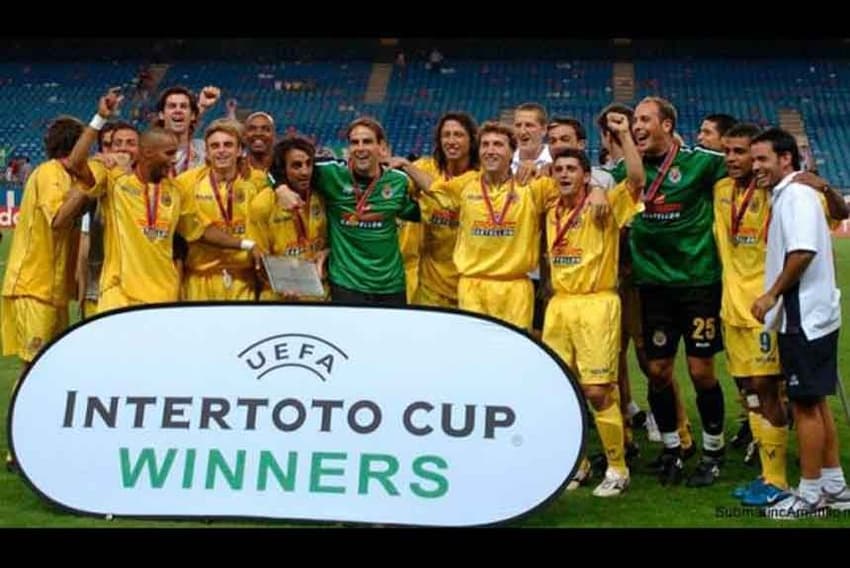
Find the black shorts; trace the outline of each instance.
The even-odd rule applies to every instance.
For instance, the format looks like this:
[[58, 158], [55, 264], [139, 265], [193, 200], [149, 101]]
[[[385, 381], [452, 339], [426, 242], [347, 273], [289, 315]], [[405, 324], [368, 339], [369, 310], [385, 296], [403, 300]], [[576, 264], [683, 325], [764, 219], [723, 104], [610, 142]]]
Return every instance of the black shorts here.
[[388, 306], [402, 307], [407, 305], [405, 291], [392, 294], [380, 294], [361, 292], [348, 289], [337, 285], [331, 282], [330, 284], [331, 302], [353, 305]]
[[839, 329], [829, 334], [814, 340], [808, 340], [803, 332], [792, 334], [778, 334], [778, 347], [781, 365], [786, 378], [788, 395], [791, 400], [809, 397], [824, 397], [835, 394], [838, 379], [837, 364], [837, 352]]
[[691, 357], [708, 358], [723, 350], [719, 313], [721, 302], [721, 284], [717, 283], [703, 286], [682, 287], [660, 286], [640, 286], [639, 291], [641, 310], [641, 325], [645, 351], [649, 360], [674, 358], [677, 351], [680, 338], [684, 337], [686, 354]]

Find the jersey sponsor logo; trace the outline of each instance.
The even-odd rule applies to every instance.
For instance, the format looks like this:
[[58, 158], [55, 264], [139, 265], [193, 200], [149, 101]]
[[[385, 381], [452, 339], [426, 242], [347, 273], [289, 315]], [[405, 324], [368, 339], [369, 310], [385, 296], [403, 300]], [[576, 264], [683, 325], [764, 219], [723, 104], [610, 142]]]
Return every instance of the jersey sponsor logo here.
[[680, 170], [678, 166], [674, 166], [668, 171], [667, 179], [673, 184], [677, 184], [681, 181], [682, 175]]
[[134, 186], [130, 184], [124, 183], [117, 183], [116, 185], [118, 189], [128, 194], [135, 196], [142, 196], [142, 191]]
[[429, 224], [436, 226], [445, 226], [455, 228], [459, 225], [459, 215], [457, 211], [439, 209], [433, 211], [429, 220], [428, 219]]
[[576, 247], [571, 247], [560, 247], [554, 250], [552, 254], [552, 264], [555, 266], [572, 266], [581, 264], [583, 249]]
[[683, 207], [682, 203], [664, 203], [664, 194], [652, 200], [654, 202], [646, 204], [646, 207], [642, 214], [642, 219], [654, 221], [666, 221], [675, 220], [680, 218]]
[[747, 228], [742, 228], [733, 238], [733, 243], [736, 245], [754, 245], [759, 243], [760, 240], [757, 229]]
[[382, 214], [378, 213], [366, 213], [359, 215], [352, 213], [345, 212], [341, 214], [340, 221], [341, 225], [349, 227], [355, 227], [363, 229], [381, 229], [384, 225], [383, 220], [384, 218]]
[[653, 335], [652, 340], [653, 344], [658, 347], [663, 347], [668, 342], [667, 336], [664, 331], [660, 330], [656, 330]]
[[283, 252], [284, 256], [299, 257], [303, 255], [311, 254], [320, 251], [323, 247], [323, 243], [321, 239], [318, 239], [306, 242], [302, 241], [292, 241], [286, 244]]
[[510, 222], [498, 224], [493, 223], [489, 220], [484, 221], [474, 221], [471, 233], [473, 236], [492, 237], [513, 237], [516, 233], [516, 222]]

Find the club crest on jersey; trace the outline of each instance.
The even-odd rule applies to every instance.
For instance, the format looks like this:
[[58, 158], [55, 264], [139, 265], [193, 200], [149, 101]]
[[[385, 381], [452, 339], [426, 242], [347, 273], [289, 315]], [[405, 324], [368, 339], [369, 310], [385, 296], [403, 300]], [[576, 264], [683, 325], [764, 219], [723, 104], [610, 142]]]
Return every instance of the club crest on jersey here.
[[757, 213], [759, 210], [761, 203], [761, 202], [757, 197], [753, 197], [750, 204], [750, 208], [752, 212]]
[[677, 166], [673, 166], [669, 171], [667, 178], [671, 183], [676, 184], [681, 180], [682, 175], [680, 170]]
[[238, 203], [243, 203], [245, 200], [245, 195], [244, 190], [240, 189], [237, 189], [234, 194], [234, 200]]
[[654, 345], [658, 347], [663, 347], [667, 342], [667, 337], [665, 333], [660, 330], [656, 330], [653, 335], [652, 340]]
[[381, 194], [384, 199], [389, 199], [393, 196], [393, 191], [392, 187], [388, 184], [382, 188]]
[[162, 206], [167, 207], [171, 206], [172, 202], [172, 198], [169, 191], [163, 191], [160, 196], [160, 202]]

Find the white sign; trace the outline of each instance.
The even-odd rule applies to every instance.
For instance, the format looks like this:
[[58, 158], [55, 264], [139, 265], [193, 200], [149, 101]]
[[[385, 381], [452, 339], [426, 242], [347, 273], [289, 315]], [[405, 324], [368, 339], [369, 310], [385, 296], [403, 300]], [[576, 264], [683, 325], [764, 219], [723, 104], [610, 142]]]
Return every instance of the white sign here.
[[491, 524], [516, 518], [557, 497], [576, 468], [582, 448], [584, 416], [576, 382], [553, 353], [514, 329], [490, 319], [448, 311], [315, 305], [224, 304], [147, 307], [98, 316], [62, 335], [37, 358], [14, 396], [10, 419], [12, 448], [23, 475], [47, 499], [75, 511], [95, 515], [174, 517], [245, 517], [419, 525], [465, 526]]

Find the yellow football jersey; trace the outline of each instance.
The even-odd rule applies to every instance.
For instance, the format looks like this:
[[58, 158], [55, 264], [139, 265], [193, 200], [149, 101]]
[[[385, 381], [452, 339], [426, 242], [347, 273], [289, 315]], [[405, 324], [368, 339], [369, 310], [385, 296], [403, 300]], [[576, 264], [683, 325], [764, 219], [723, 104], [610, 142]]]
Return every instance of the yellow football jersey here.
[[72, 178], [58, 160], [50, 160], [38, 166], [29, 177], [25, 186], [17, 224], [13, 235], [7, 263], [2, 292], [2, 296], [29, 296], [57, 306], [65, 306], [73, 295], [74, 285], [74, 263], [78, 239], [78, 230], [72, 226], [59, 230], [52, 229], [53, 219], [66, 199], [72, 186]]
[[633, 216], [643, 210], [643, 203], [633, 198], [628, 189], [626, 180], [605, 193], [613, 211], [601, 228], [593, 219], [585, 199], [571, 208], [565, 207], [560, 199], [548, 208], [546, 218], [547, 247], [553, 289], [554, 293], [583, 294], [616, 290], [618, 275], [620, 229], [628, 224]]
[[158, 184], [143, 184], [134, 173], [118, 169], [108, 170], [97, 162], [92, 167], [96, 182], [88, 191], [92, 195], [101, 197], [104, 220], [104, 260], [100, 283], [101, 294], [112, 287], [119, 286], [124, 294], [131, 299], [145, 303], [177, 301], [179, 294], [179, 277], [172, 258], [174, 233], [179, 232], [189, 243], [201, 237], [208, 223], [200, 217], [190, 188], [184, 182], [174, 178], [165, 178]]
[[[765, 292], [765, 262], [767, 246], [767, 235], [771, 214], [770, 190], [755, 187], [749, 188], [736, 188], [734, 178], [726, 177], [715, 183], [714, 190], [714, 222], [713, 229], [718, 252], [722, 266], [722, 284], [721, 319], [728, 325], [740, 327], [763, 327], [752, 315], [750, 310], [755, 300]], [[829, 218], [827, 203], [824, 194], [818, 194], [828, 224], [833, 227], [835, 222]]]
[[485, 191], [481, 173], [477, 173], [434, 183], [431, 189], [437, 200], [448, 206], [458, 195], [455, 208], [458, 214], [458, 235], [453, 257], [458, 273], [464, 276], [505, 279], [523, 278], [538, 265], [539, 255], [540, 221], [547, 204], [558, 198], [558, 189], [553, 179], [546, 177], [533, 180], [525, 185], [519, 185], [512, 179]]
[[[427, 192], [420, 195], [420, 202], [422, 233], [422, 241], [419, 268], [419, 280], [421, 286], [448, 298], [457, 300], [457, 289], [459, 274], [454, 262], [454, 251], [457, 239], [459, 219], [459, 194], [448, 194], [449, 187], [442, 184], [443, 190], [435, 193]], [[437, 169], [436, 162], [431, 158], [418, 160], [417, 165], [433, 178], [432, 187], [448, 179]], [[478, 175], [476, 171], [471, 170], [455, 178], [453, 188], [459, 190], [465, 181]]]
[[[219, 183], [211, 176], [211, 169], [206, 166], [191, 169], [178, 176], [177, 181], [189, 188], [193, 195], [198, 212], [205, 224], [211, 224], [226, 233], [240, 239], [245, 238], [255, 239], [257, 232], [249, 220], [249, 205], [257, 194], [257, 188], [254, 183], [239, 176], [231, 184]], [[250, 269], [252, 260], [249, 251], [227, 249], [195, 241], [189, 244], [189, 248], [186, 265], [189, 270], [200, 272], [225, 269]]]

